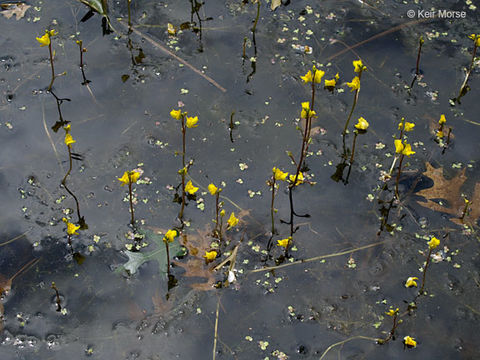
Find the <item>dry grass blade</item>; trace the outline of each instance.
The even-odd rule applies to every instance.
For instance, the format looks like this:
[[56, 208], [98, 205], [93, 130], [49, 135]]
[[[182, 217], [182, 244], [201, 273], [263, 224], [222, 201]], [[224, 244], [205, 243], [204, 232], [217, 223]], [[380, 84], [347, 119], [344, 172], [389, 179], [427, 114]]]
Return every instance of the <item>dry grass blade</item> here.
[[217, 303], [216, 312], [216, 316], [214, 332], [214, 341], [212, 359], [215, 360], [216, 358], [216, 351], [218, 335], [218, 327], [219, 313], [220, 299], [218, 299]]
[[45, 113], [44, 105], [42, 101], [42, 120], [45, 132], [53, 149], [55, 156], [62, 172], [62, 173], [65, 172], [63, 168], [61, 160], [55, 145], [49, 132], [49, 130], [46, 124]]
[[252, 270], [250, 273], [254, 273], [268, 271], [275, 270], [291, 266], [296, 265], [302, 264], [328, 258], [336, 257], [352, 253], [363, 250], [380, 245], [385, 243], [386, 240], [374, 243], [353, 249], [340, 252], [323, 255], [318, 256], [306, 259], [298, 260], [290, 263], [286, 263], [281, 265]]
[[431, 21], [431, 19], [419, 19], [421, 20], [416, 20], [401, 24], [389, 29], [357, 43], [351, 46], [347, 46], [345, 43], [346, 48], [334, 54], [326, 59], [326, 61], [330, 61], [335, 58], [362, 45], [391, 33], [400, 30], [405, 27], [415, 25], [427, 21]]
[[360, 339], [369, 340], [377, 342], [377, 341], [381, 339], [363, 336], [354, 336], [352, 337], [351, 337], [342, 341], [335, 343], [331, 345], [324, 351], [322, 355], [319, 359], [320, 360], [324, 359], [324, 358], [329, 351], [336, 347], [340, 345], [342, 345], [353, 340]]
[[[186, 66], [205, 79], [213, 85], [223, 92], [226, 92], [226, 89], [220, 85], [214, 80], [208, 76], [204, 74], [199, 70], [194, 67], [189, 63], [181, 58], [153, 39], [147, 35], [139, 31], [138, 29], [132, 28], [132, 31], [136, 34], [142, 37], [155, 47], [159, 49], [173, 58]], [[126, 28], [128, 27], [124, 22], [120, 20], [119, 23]]]

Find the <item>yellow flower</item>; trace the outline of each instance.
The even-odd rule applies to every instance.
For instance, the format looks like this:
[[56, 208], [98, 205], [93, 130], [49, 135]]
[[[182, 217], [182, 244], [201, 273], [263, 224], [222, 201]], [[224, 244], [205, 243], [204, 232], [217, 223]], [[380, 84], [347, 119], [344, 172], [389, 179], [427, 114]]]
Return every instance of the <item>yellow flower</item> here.
[[357, 73], [359, 73], [367, 69], [366, 66], [363, 65], [362, 60], [355, 60], [354, 62], [353, 60], [354, 71]]
[[164, 242], [173, 242], [175, 238], [179, 235], [177, 230], [173, 229], [171, 229], [167, 231], [163, 239]]
[[409, 277], [406, 281], [405, 283], [405, 287], [409, 288], [412, 287], [417, 287], [417, 283], [416, 280], [418, 280], [418, 277]]
[[189, 180], [185, 186], [185, 191], [190, 194], [192, 195], [195, 194], [196, 190], [197, 192], [199, 188], [193, 185], [191, 180]]
[[62, 221], [66, 223], [67, 227], [67, 234], [70, 235], [78, 235], [77, 230], [81, 227], [69, 222], [66, 218], [62, 218]]
[[310, 70], [303, 76], [301, 76], [301, 78], [304, 82], [305, 83], [312, 82], [313, 78], [311, 70]]
[[[405, 131], [407, 132], [412, 131], [415, 126], [415, 124], [414, 123], [406, 122], [405, 123]], [[402, 129], [403, 125], [403, 122], [401, 122], [398, 124], [398, 128], [399, 130]]]
[[275, 167], [272, 169], [274, 176], [275, 180], [278, 180], [285, 181], [288, 175], [288, 172], [284, 172], [279, 169]]
[[329, 80], [325, 79], [324, 86], [327, 87], [335, 87], [336, 85], [336, 81], [338, 81], [334, 78], [335, 79], [331, 79]]
[[401, 141], [402, 140], [397, 139], [395, 141], [394, 139], [395, 150], [396, 148], [396, 153], [402, 153], [403, 149], [404, 151], [404, 146]]
[[46, 33], [41, 37], [36, 37], [36, 40], [40, 43], [40, 47], [48, 46], [51, 43], [49, 34], [46, 30]]
[[220, 190], [212, 183], [208, 185], [208, 191], [209, 191], [211, 195], [215, 195]]
[[358, 120], [358, 123], [354, 127], [360, 130], [364, 130], [364, 131], [368, 129], [369, 125], [369, 123], [362, 117], [361, 116]]
[[197, 121], [198, 123], [198, 116], [194, 116], [196, 117], [187, 117], [186, 124], [187, 127], [190, 128], [194, 128], [198, 126]]
[[446, 119], [444, 114], [443, 113], [440, 117], [439, 121], [437, 122], [441, 125], [443, 124], [446, 123]]
[[[302, 172], [299, 172], [297, 178], [297, 182], [296, 180], [295, 186], [299, 186], [298, 185], [303, 183], [304, 181], [304, 177]], [[295, 174], [291, 174], [289, 177], [291, 183], [293, 183], [295, 179]]]
[[315, 65], [314, 67], [313, 65], [314, 78], [314, 82], [317, 83], [321, 83], [321, 80], [325, 73], [324, 71], [316, 69]]
[[47, 30], [46, 29], [46, 33], [51, 37], [58, 35], [58, 32], [57, 32], [53, 29], [49, 31]]
[[235, 217], [235, 216], [234, 212], [232, 212], [227, 222], [228, 224], [228, 228], [231, 228], [237, 225], [239, 221], [239, 219]]
[[410, 155], [416, 154], [415, 153], [415, 151], [412, 151], [411, 145], [407, 143], [405, 143], [404, 148], [402, 152], [402, 154], [407, 156], [410, 157]]
[[291, 237], [286, 238], [281, 240], [277, 240], [277, 246], [283, 247], [286, 248], [288, 247], [291, 239]]
[[224, 209], [223, 208], [220, 212], [220, 216], [223, 217], [224, 217], [226, 213]]
[[169, 35], [176, 35], [176, 30], [174, 26], [172, 25], [174, 24], [168, 23], [167, 26], [167, 30]]
[[181, 110], [177, 110], [173, 109], [170, 113], [171, 117], [177, 120], [180, 120], [182, 115]]
[[69, 124], [63, 127], [66, 133], [69, 133], [71, 129], [71, 124]]
[[207, 260], [205, 261], [210, 262], [216, 259], [217, 255], [218, 255], [216, 251], [212, 250], [214, 251], [207, 252], [206, 251], [204, 256], [203, 257]]
[[472, 34], [468, 37], [473, 40], [474, 40], [477, 47], [480, 47], [480, 34], [476, 35], [477, 34]]
[[348, 85], [351, 89], [351, 91], [358, 90], [360, 89], [360, 80], [358, 76], [357, 76], [353, 78], [351, 82], [347, 82], [347, 87]]
[[389, 316], [393, 316], [397, 314], [398, 314], [399, 310], [399, 308], [396, 308], [395, 310], [392, 308], [390, 308], [385, 314]]
[[431, 250], [435, 249], [436, 248], [440, 245], [440, 240], [435, 237], [431, 237], [433, 238], [428, 242], [429, 248]]
[[336, 73], [335, 78], [337, 80], [339, 80], [339, 75], [340, 74]]
[[70, 147], [72, 144], [76, 142], [76, 139], [75, 141], [70, 133], [66, 133], [65, 138], [65, 144]]
[[410, 348], [415, 348], [417, 346], [417, 342], [413, 338], [409, 336], [405, 336], [404, 338], [404, 342], [405, 346], [406, 346]]
[[302, 119], [306, 119], [309, 115], [311, 119], [313, 117], [316, 115], [315, 111], [311, 111], [309, 105], [311, 104], [308, 102], [302, 102], [302, 106], [301, 117]]
[[136, 171], [125, 171], [122, 177], [117, 179], [122, 183], [121, 186], [127, 185], [131, 183], [136, 183], [139, 177], [140, 177], [140, 173]]
[[443, 131], [439, 130], [438, 130], [436, 134], [436, 137], [441, 138], [445, 137], [444, 136], [444, 135]]

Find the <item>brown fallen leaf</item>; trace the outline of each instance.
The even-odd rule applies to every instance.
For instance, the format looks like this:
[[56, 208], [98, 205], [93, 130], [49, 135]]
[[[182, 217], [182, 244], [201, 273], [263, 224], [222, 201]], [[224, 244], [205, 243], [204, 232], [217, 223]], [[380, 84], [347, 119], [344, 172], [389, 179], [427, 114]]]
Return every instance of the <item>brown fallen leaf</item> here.
[[15, 4], [10, 4], [7, 9], [7, 10], [2, 11], [2, 14], [8, 19], [9, 19], [14, 15], [16, 16], [16, 20], [19, 20], [24, 17], [26, 12], [31, 6], [23, 3], [19, 3]]
[[214, 289], [213, 285], [215, 284], [216, 280], [212, 269], [208, 267], [203, 256], [205, 252], [210, 250], [210, 243], [214, 240], [211, 236], [212, 229], [206, 226], [204, 230], [199, 230], [195, 233], [182, 236], [182, 245], [188, 249], [189, 255], [187, 262], [175, 262], [176, 265], [181, 267], [186, 271], [182, 276], [189, 277], [198, 278], [204, 281], [198, 283], [194, 283], [190, 285], [193, 289], [206, 291]]
[[427, 201], [417, 201], [419, 205], [428, 208], [432, 210], [449, 214], [453, 216], [450, 220], [457, 224], [468, 223], [474, 223], [480, 215], [480, 207], [477, 205], [480, 204], [480, 183], [476, 183], [473, 196], [469, 199], [471, 204], [469, 213], [463, 219], [461, 219], [465, 206], [465, 201], [462, 195], [461, 189], [467, 178], [465, 174], [466, 168], [463, 168], [456, 176], [449, 180], [443, 176], [443, 167], [435, 168], [428, 162], [426, 164], [426, 171], [422, 174], [433, 180], [434, 184], [432, 187], [417, 192], [416, 195], [424, 197]]

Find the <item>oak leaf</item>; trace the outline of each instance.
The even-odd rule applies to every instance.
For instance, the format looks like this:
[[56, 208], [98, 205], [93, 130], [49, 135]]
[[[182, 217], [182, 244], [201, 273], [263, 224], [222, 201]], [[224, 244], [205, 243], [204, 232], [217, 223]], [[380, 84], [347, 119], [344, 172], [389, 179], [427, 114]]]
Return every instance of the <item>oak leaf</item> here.
[[9, 6], [7, 10], [2, 11], [2, 14], [8, 19], [9, 19], [14, 15], [16, 16], [16, 20], [19, 20], [24, 17], [26, 12], [31, 6], [29, 5], [24, 4], [20, 3], [22, 4], [13, 4]]
[[449, 220], [460, 225], [469, 222], [475, 223], [480, 215], [480, 208], [478, 205], [480, 202], [480, 183], [476, 183], [473, 196], [469, 198], [470, 202], [469, 212], [462, 218], [463, 212], [465, 208], [465, 201], [462, 195], [461, 189], [467, 178], [465, 174], [467, 168], [464, 168], [451, 179], [446, 179], [443, 174], [443, 167], [435, 168], [428, 162], [426, 164], [426, 170], [423, 175], [433, 180], [433, 187], [421, 190], [415, 194], [424, 197], [427, 201], [417, 201], [419, 205], [430, 209], [434, 211], [446, 213], [454, 216]]

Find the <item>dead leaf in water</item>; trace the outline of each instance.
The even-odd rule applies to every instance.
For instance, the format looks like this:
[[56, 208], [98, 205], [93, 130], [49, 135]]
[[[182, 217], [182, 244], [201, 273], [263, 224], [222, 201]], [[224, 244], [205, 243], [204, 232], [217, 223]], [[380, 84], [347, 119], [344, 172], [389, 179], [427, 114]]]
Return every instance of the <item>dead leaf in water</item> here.
[[19, 4], [10, 4], [7, 9], [7, 10], [2, 11], [2, 14], [8, 19], [9, 19], [14, 15], [16, 16], [16, 20], [19, 20], [24, 17], [26, 12], [26, 11], [32, 6], [21, 3]]
[[195, 233], [182, 236], [183, 240], [181, 244], [188, 249], [189, 255], [187, 262], [176, 262], [175, 264], [183, 268], [186, 272], [182, 276], [197, 278], [204, 280], [203, 282], [191, 284], [190, 286], [195, 289], [206, 291], [214, 289], [213, 285], [215, 284], [216, 280], [212, 269], [207, 266], [203, 257], [206, 251], [211, 249], [210, 243], [214, 240], [211, 236], [212, 230], [206, 226], [204, 230], [199, 230]]
[[426, 171], [422, 174], [433, 180], [434, 184], [432, 187], [417, 192], [416, 195], [424, 197], [427, 201], [418, 201], [418, 204], [431, 210], [446, 213], [453, 216], [450, 220], [459, 225], [465, 222], [475, 222], [480, 215], [480, 206], [477, 205], [480, 203], [480, 182], [475, 185], [474, 193], [472, 197], [467, 197], [471, 203], [470, 210], [463, 220], [461, 218], [465, 206], [465, 202], [462, 196], [461, 188], [467, 179], [465, 174], [466, 168], [463, 168], [456, 176], [451, 179], [446, 179], [443, 175], [443, 167], [435, 168], [428, 162], [426, 164]]

